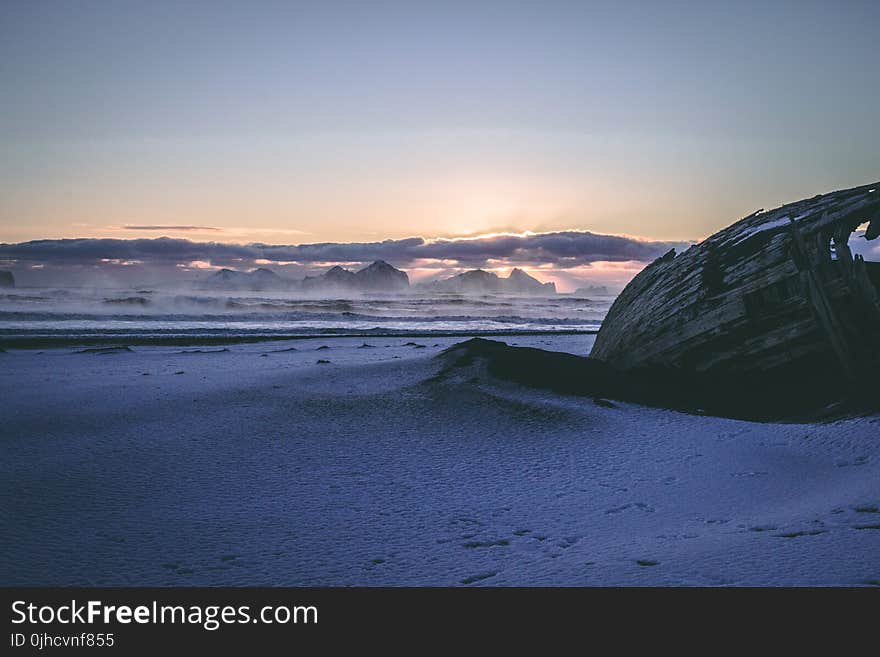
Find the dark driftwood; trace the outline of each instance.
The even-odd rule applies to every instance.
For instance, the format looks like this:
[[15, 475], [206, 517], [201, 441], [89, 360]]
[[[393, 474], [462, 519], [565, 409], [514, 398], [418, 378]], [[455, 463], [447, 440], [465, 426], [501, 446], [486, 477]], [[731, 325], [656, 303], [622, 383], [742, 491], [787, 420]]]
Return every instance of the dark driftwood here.
[[875, 377], [880, 363], [880, 318], [879, 265], [853, 256], [847, 244], [851, 234], [867, 221], [866, 239], [880, 236], [880, 182], [792, 203], [769, 212], [757, 211], [678, 255], [673, 250], [652, 263], [632, 280], [609, 310], [590, 355], [624, 372], [658, 367], [753, 386], [778, 394], [803, 395], [815, 400], [830, 400], [860, 389]]

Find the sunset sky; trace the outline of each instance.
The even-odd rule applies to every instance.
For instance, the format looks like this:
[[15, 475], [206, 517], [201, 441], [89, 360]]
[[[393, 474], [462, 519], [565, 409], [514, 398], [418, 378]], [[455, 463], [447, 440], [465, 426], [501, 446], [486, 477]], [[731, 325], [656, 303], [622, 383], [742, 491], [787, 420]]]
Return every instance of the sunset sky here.
[[[668, 246], [702, 238], [748, 213], [812, 195], [880, 180], [880, 86], [877, 82], [879, 6], [877, 0], [729, 2], [448, 1], [440, 2], [56, 2], [5, 0], [0, 7], [0, 244], [0, 268], [10, 268], [39, 283], [41, 272], [132, 267], [185, 270], [240, 263], [306, 272], [334, 259], [230, 258], [227, 251], [201, 243], [292, 245], [357, 242], [345, 263], [379, 252], [427, 277], [473, 265], [503, 269], [520, 264], [569, 289], [582, 280], [621, 283]], [[117, 242], [56, 243], [26, 254], [16, 243], [59, 238], [137, 239], [126, 259]], [[432, 248], [363, 246], [418, 237]], [[143, 242], [165, 236], [190, 245], [170, 253], [165, 242]], [[468, 241], [468, 255], [449, 243], [481, 236]], [[597, 234], [639, 238], [618, 243]]]

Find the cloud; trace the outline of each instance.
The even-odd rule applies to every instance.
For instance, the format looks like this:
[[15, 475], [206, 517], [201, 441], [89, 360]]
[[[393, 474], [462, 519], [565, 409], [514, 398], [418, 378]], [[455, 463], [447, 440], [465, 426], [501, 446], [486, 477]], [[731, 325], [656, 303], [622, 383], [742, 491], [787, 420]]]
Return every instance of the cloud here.
[[204, 226], [180, 225], [126, 225], [122, 227], [124, 230], [143, 231], [221, 231], [222, 229], [216, 227]]
[[867, 260], [875, 262], [880, 261], [880, 238], [870, 242], [865, 239], [865, 230], [860, 230], [850, 235], [849, 244], [852, 253], [861, 255]]
[[471, 238], [453, 238], [427, 239], [420, 237], [374, 242], [337, 243], [333, 242], [294, 245], [240, 244], [195, 241], [165, 237], [150, 239], [76, 239], [39, 240], [15, 244], [0, 244], [0, 259], [35, 264], [68, 265], [90, 265], [119, 261], [138, 261], [151, 265], [175, 265], [199, 260], [217, 266], [252, 267], [257, 263], [296, 263], [307, 267], [332, 263], [361, 263], [382, 259], [403, 268], [418, 262], [420, 267], [478, 267], [501, 262], [513, 265], [551, 266], [564, 269], [580, 267], [596, 262], [650, 261], [672, 248], [687, 248], [687, 243], [654, 241], [577, 231], [549, 233], [505, 234]]

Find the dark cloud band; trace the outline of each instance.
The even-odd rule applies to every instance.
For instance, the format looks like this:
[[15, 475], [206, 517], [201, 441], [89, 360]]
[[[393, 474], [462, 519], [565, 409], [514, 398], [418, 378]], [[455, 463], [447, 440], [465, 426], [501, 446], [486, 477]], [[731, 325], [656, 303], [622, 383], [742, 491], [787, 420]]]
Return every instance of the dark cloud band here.
[[221, 266], [251, 266], [258, 260], [283, 263], [293, 262], [302, 264], [367, 262], [382, 259], [403, 268], [418, 261], [456, 261], [460, 266], [477, 267], [494, 260], [529, 265], [549, 264], [561, 268], [569, 268], [601, 261], [650, 261], [672, 248], [687, 247], [687, 243], [636, 240], [632, 238], [577, 231], [565, 231], [543, 234], [499, 235], [468, 239], [443, 239], [429, 240], [419, 237], [363, 243], [322, 243], [297, 245], [231, 244], [167, 238], [143, 239], [77, 239], [39, 240], [15, 244], [0, 244], [0, 259], [43, 264], [95, 264], [103, 261], [134, 260], [156, 265], [202, 261]]

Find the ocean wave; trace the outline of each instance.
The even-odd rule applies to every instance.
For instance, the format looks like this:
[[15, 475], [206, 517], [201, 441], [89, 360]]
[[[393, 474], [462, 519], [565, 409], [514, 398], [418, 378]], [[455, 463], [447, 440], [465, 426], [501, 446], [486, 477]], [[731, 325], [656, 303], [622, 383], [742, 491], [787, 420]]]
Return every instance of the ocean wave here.
[[352, 322], [403, 323], [430, 325], [436, 323], [461, 323], [490, 322], [502, 324], [553, 325], [599, 325], [600, 318], [566, 317], [533, 317], [517, 315], [481, 315], [477, 314], [416, 316], [412, 315], [375, 315], [352, 312], [304, 312], [298, 311], [253, 313], [246, 315], [212, 314], [150, 314], [118, 313], [114, 315], [86, 313], [0, 311], [0, 328], [21, 328], [25, 324], [29, 325], [46, 324], [92, 323], [109, 326], [118, 323], [151, 325], [165, 323], [190, 323], [230, 325], [259, 323], [269, 325], [276, 324], [280, 327], [298, 322], [323, 322], [328, 324]]
[[51, 290], [18, 291], [0, 296], [0, 343], [78, 340], [225, 340], [229, 341], [271, 339], [311, 335], [486, 335], [596, 332], [611, 302], [574, 301], [567, 297], [514, 297], [487, 295], [477, 298], [460, 295], [399, 296], [385, 295], [361, 298], [291, 298], [286, 296], [188, 293], [146, 290]]

